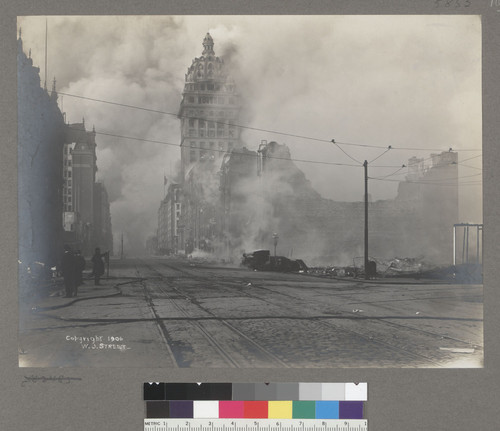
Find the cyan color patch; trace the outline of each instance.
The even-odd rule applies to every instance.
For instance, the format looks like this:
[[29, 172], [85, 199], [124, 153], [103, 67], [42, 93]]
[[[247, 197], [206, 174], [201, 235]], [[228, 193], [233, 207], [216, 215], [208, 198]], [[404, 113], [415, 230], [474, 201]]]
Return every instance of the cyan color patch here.
[[316, 401], [316, 419], [339, 419], [339, 401]]

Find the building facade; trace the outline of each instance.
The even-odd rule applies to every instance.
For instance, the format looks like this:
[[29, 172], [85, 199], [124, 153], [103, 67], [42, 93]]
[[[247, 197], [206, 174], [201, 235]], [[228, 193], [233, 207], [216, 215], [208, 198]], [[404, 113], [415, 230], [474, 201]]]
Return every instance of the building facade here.
[[113, 253], [113, 239], [110, 208], [108, 194], [106, 188], [101, 182], [96, 182], [94, 186], [94, 239], [93, 237], [94, 247], [98, 247], [103, 251], [109, 251], [112, 256]]
[[[218, 216], [219, 186], [220, 169], [224, 155], [242, 147], [238, 125], [241, 101], [236, 85], [226, 69], [223, 59], [215, 55], [214, 41], [208, 32], [203, 41], [202, 55], [194, 59], [185, 76], [185, 82], [178, 116], [181, 122], [181, 203], [182, 209], [177, 227], [177, 244], [174, 249], [191, 253], [196, 250], [212, 251], [220, 241], [221, 220]], [[173, 230], [159, 226], [159, 231], [172, 232]], [[162, 243], [159, 235], [159, 245]]]
[[71, 245], [76, 249], [80, 249], [84, 255], [91, 255], [95, 246], [98, 233], [96, 229], [95, 218], [96, 209], [94, 208], [95, 200], [94, 196], [96, 179], [97, 165], [95, 131], [89, 132], [85, 130], [85, 121], [81, 123], [69, 124], [66, 130], [66, 139], [64, 149], [64, 213], [63, 217], [65, 229], [65, 242]]
[[234, 148], [240, 147], [240, 129], [234, 125], [238, 123], [239, 113], [241, 108], [240, 97], [233, 80], [226, 71], [223, 59], [215, 55], [214, 41], [208, 32], [203, 41], [203, 51], [201, 56], [194, 59], [185, 76], [185, 83], [178, 115], [181, 121], [181, 161], [182, 177], [186, 175], [190, 166], [194, 164], [206, 162], [214, 162], [219, 164], [224, 154]]
[[158, 212], [157, 246], [158, 253], [163, 255], [168, 254], [176, 254], [184, 249], [181, 235], [180, 222], [182, 206], [181, 201], [182, 187], [178, 184], [170, 184], [166, 197], [161, 203]]
[[82, 123], [66, 124], [66, 137], [63, 152], [63, 175], [64, 179], [63, 194], [63, 221], [65, 242], [77, 250], [81, 250], [85, 256], [91, 256], [96, 247], [113, 252], [113, 240], [109, 198], [104, 184], [96, 181], [97, 165], [95, 129], [87, 132], [84, 119]]
[[17, 64], [18, 92], [18, 215], [19, 227], [19, 260], [27, 266], [36, 261], [52, 266], [58, 262], [63, 244], [63, 226], [61, 222], [61, 215], [63, 211], [63, 150], [65, 138], [65, 129], [64, 118], [57, 104], [57, 95], [54, 84], [51, 94], [40, 85], [40, 69], [34, 66], [31, 58], [24, 53], [20, 32], [18, 42]]

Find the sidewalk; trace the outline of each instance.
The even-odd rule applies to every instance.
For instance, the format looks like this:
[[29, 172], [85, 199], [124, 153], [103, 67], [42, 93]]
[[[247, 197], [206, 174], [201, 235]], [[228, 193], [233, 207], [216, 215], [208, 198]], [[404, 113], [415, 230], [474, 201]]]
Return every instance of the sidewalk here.
[[115, 296], [121, 295], [121, 291], [117, 286], [123, 281], [119, 278], [111, 277], [107, 278], [105, 277], [101, 278], [100, 285], [94, 285], [94, 280], [91, 278], [86, 278], [84, 274], [84, 284], [78, 287], [77, 297], [65, 297], [65, 291], [64, 284], [62, 279], [57, 279], [49, 294], [37, 298], [33, 298], [29, 301], [32, 309], [37, 309], [38, 311], [55, 309], [65, 307], [77, 302], [95, 298]]

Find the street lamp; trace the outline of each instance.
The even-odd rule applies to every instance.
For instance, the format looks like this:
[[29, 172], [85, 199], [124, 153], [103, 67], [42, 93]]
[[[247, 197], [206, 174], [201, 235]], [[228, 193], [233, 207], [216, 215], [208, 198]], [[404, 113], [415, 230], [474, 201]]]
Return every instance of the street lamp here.
[[273, 233], [273, 236], [272, 236], [274, 244], [274, 256], [276, 259], [276, 249], [278, 242], [279, 237], [277, 233]]

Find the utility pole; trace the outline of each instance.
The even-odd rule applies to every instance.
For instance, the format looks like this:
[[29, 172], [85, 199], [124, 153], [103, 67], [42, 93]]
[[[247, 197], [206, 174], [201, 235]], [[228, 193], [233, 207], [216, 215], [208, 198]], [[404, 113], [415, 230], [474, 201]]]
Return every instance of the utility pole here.
[[272, 235], [274, 246], [274, 256], [276, 260], [276, 250], [278, 242], [279, 237], [277, 233], [273, 233], [273, 237]]
[[120, 259], [123, 260], [124, 256], [123, 240], [123, 232], [121, 235], [121, 250]]
[[368, 248], [368, 163], [366, 159], [363, 164], [364, 168], [365, 188], [365, 194], [364, 198], [365, 202], [365, 216], [364, 237], [364, 257], [365, 275], [365, 279], [369, 279]]

